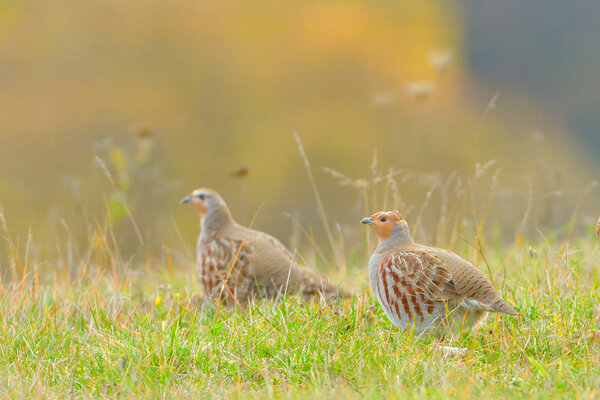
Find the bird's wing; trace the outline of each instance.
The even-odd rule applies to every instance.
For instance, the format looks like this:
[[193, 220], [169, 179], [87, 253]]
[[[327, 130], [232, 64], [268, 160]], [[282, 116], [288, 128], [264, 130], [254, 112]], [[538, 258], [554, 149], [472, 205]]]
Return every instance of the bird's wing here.
[[380, 279], [379, 286], [385, 296], [389, 297], [392, 293], [405, 293], [411, 296], [421, 297], [425, 301], [438, 302], [452, 300], [461, 300], [463, 296], [458, 291], [450, 273], [444, 266], [440, 259], [428, 253], [407, 250], [405, 251], [397, 251], [384, 258], [380, 265]]
[[317, 272], [306, 267], [300, 266], [293, 256], [282, 243], [272, 236], [262, 232], [248, 230], [246, 240], [253, 250], [250, 258], [248, 273], [255, 277], [255, 281], [259, 287], [274, 287], [281, 291], [291, 293], [300, 291], [305, 294], [315, 294], [319, 291], [328, 293], [333, 290], [337, 290], [337, 286], [331, 285], [326, 278]]
[[492, 311], [510, 314], [516, 314], [515, 310], [502, 299], [487, 277], [477, 268], [453, 253], [440, 249], [415, 247], [403, 249], [392, 256], [392, 264], [405, 278], [406, 284], [412, 285], [416, 290], [422, 290], [426, 297], [433, 301], [449, 301], [454, 304], [462, 304], [471, 308], [486, 311]]
[[400, 326], [404, 320], [420, 319], [422, 323], [427, 320], [434, 321], [445, 316], [450, 311], [459, 305], [462, 299], [456, 288], [449, 272], [441, 265], [440, 260], [427, 254], [394, 250], [394, 251], [376, 259], [376, 264], [371, 264], [371, 281], [372, 287], [379, 301], [395, 324]]

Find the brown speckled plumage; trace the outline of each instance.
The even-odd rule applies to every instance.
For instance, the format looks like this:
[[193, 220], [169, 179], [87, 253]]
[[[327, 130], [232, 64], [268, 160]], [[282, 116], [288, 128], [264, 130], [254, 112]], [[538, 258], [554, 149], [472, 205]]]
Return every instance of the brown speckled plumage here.
[[489, 280], [479, 269], [455, 254], [445, 250], [416, 244], [411, 239], [406, 222], [396, 212], [381, 212], [361, 221], [373, 226], [379, 237], [380, 243], [369, 263], [371, 285], [377, 299], [394, 325], [403, 328], [414, 327], [416, 333], [435, 331], [442, 333], [452, 330], [475, 328], [489, 312], [495, 312], [516, 315], [516, 311], [502, 299]]
[[330, 283], [326, 277], [313, 270], [298, 264], [291, 253], [275, 238], [265, 233], [247, 228], [235, 222], [222, 198], [215, 192], [209, 189], [198, 189], [190, 196], [185, 198], [184, 202], [193, 203], [202, 215], [201, 230], [197, 246], [198, 274], [206, 297], [221, 300], [227, 303], [242, 303], [254, 298], [273, 298], [285, 293], [312, 296], [322, 295], [326, 297], [342, 295], [340, 288]]

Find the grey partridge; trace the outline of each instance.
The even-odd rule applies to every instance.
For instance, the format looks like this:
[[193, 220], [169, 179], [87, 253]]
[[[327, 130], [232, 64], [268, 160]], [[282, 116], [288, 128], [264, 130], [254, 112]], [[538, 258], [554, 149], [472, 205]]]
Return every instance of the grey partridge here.
[[199, 188], [181, 201], [192, 204], [201, 216], [201, 231], [197, 245], [197, 271], [206, 297], [212, 300], [221, 300], [228, 304], [235, 303], [245, 303], [254, 298], [273, 298], [286, 293], [307, 296], [323, 296], [327, 298], [341, 296], [350, 296], [349, 292], [344, 293], [338, 286], [331, 284], [327, 278], [315, 271], [300, 265], [295, 261], [293, 256], [280, 241], [265, 233], [242, 226], [234, 220], [225, 202], [220, 195], [211, 189]]
[[440, 336], [474, 328], [484, 319], [488, 312], [503, 313], [516, 316], [516, 311], [502, 299], [489, 280], [480, 270], [454, 253], [438, 248], [429, 247], [414, 243], [410, 235], [407, 223], [397, 212], [377, 212], [370, 217], [362, 219], [361, 223], [370, 225], [378, 236], [379, 244], [369, 262], [369, 273], [371, 287], [378, 301], [393, 324], [403, 329], [409, 329], [413, 327], [416, 334], [436, 333]]

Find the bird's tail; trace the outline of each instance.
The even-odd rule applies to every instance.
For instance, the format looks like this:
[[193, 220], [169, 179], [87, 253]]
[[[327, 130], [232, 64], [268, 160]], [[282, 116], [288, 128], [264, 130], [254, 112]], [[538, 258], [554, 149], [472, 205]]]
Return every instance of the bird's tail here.
[[492, 305], [493, 310], [500, 313], [504, 313], [510, 315], [518, 315], [517, 311], [505, 301], [502, 298], [498, 297], [498, 298]]

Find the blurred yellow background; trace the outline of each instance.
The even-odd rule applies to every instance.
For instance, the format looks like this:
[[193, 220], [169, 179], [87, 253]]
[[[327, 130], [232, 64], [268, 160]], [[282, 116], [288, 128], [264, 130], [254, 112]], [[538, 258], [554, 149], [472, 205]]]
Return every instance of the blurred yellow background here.
[[[474, 77], [467, 66], [465, 9], [444, 1], [395, 2], [339, 1], [268, 2], [220, 1], [87, 1], [60, 0], [51, 2], [0, 2], [0, 203], [13, 233], [24, 236], [30, 227], [36, 235], [57, 234], [63, 219], [78, 235], [85, 236], [87, 228], [111, 214], [114, 223], [123, 225], [121, 239], [126, 249], [134, 249], [136, 241], [120, 201], [125, 199], [149, 244], [178, 239], [177, 226], [188, 243], [193, 243], [199, 222], [191, 210], [178, 205], [179, 199], [198, 186], [209, 186], [222, 193], [240, 222], [249, 222], [256, 214], [255, 225], [287, 240], [293, 232], [291, 220], [282, 214], [291, 213], [318, 236], [323, 235], [315, 203], [293, 132], [297, 131], [303, 142], [331, 221], [352, 228], [367, 210], [357, 188], [343, 186], [321, 167], [329, 167], [354, 179], [374, 177], [370, 168], [376, 151], [378, 172], [384, 175], [390, 167], [402, 171], [398, 189], [404, 205], [422, 204], [433, 185], [441, 188], [454, 171], [465, 179], [474, 175], [477, 167], [495, 159], [492, 170], [500, 169], [495, 216], [509, 234], [525, 214], [531, 188], [537, 201], [535, 222], [551, 230], [566, 223], [584, 188], [597, 176], [597, 165], [581, 142], [574, 140], [563, 115], [548, 112], [518, 86], [498, 94], [493, 86]], [[595, 188], [581, 201], [582, 212], [591, 214], [599, 193]], [[435, 227], [439, 206], [425, 214], [425, 226]], [[248, 176], [236, 179], [230, 172], [245, 165]], [[101, 159], [115, 183], [111, 183], [95, 158]], [[433, 191], [431, 202], [440, 202], [439, 191]], [[356, 225], [357, 236], [365, 233]]]

